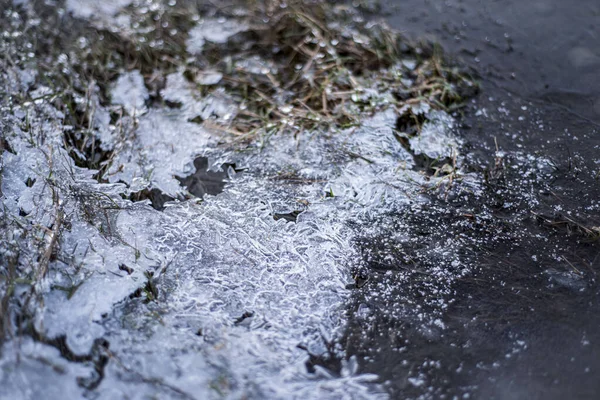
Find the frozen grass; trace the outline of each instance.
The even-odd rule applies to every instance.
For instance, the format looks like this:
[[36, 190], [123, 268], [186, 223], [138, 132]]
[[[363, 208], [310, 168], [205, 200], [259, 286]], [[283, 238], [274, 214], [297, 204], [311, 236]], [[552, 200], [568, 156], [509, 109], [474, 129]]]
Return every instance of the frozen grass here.
[[[437, 47], [418, 47], [410, 43], [384, 24], [364, 20], [354, 8], [343, 5], [332, 5], [328, 2], [293, 2], [267, 1], [256, 2], [242, 18], [238, 17], [238, 26], [248, 26], [225, 46], [220, 43], [205, 44], [202, 51], [186, 68], [187, 78], [201, 86], [199, 78], [205, 69], [219, 71], [223, 77], [223, 84], [243, 106], [226, 130], [247, 140], [265, 129], [284, 130], [297, 134], [307, 129], [337, 130], [358, 125], [357, 116], [382, 110], [391, 106], [399, 108], [424, 103], [434, 108], [452, 111], [460, 106], [464, 96], [472, 94], [476, 87], [472, 80], [456, 69], [446, 66]], [[410, 120], [419, 121], [410, 108], [405, 108]], [[210, 85], [203, 90], [212, 90]]]

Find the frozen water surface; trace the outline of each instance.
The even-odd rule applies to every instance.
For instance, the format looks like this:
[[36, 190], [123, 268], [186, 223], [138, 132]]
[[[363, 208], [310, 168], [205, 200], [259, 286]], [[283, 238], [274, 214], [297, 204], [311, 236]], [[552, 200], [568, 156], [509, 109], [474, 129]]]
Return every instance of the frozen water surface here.
[[[95, 171], [79, 168], [63, 147], [64, 115], [44, 100], [10, 109], [2, 122], [10, 149], [3, 152], [3, 213], [18, 220], [14, 236], [28, 237], [27, 245], [43, 249], [57, 240], [59, 254], [46, 260], [47, 275], [36, 282], [40, 309], [34, 312], [35, 329], [46, 337], [46, 342], [6, 342], [3, 352], [0, 392], [31, 400], [39, 396], [49, 378], [60, 387], [64, 398], [80, 398], [82, 391], [95, 398], [144, 398], [156, 395], [172, 398], [386, 398], [373, 375], [357, 374], [356, 359], [345, 360], [342, 348], [330, 346], [343, 334], [345, 305], [350, 293], [351, 271], [361, 267], [362, 260], [354, 240], [373, 219], [421, 199], [423, 186], [436, 186], [443, 178], [427, 177], [414, 169], [413, 153], [443, 154], [437, 134], [446, 145], [452, 141], [452, 117], [431, 112], [422, 139], [407, 149], [393, 136], [398, 112], [391, 109], [364, 118], [360, 125], [337, 133], [309, 131], [295, 137], [288, 134], [265, 135], [243, 152], [219, 145], [219, 135], [197, 121], [228, 121], [238, 110], [238, 105], [219, 89], [204, 97], [178, 72], [169, 75], [160, 96], [175, 106], [145, 106], [150, 95], [138, 70], [121, 74], [110, 87], [111, 110], [102, 107], [93, 89], [87, 104], [95, 109], [90, 125], [106, 151], [115, 151], [102, 184], [93, 179]], [[146, 203], [132, 203], [126, 196], [144, 189], [156, 189], [176, 199], [187, 191], [177, 178], [192, 175], [197, 156], [208, 157], [210, 169], [234, 164], [245, 172], [228, 171], [228, 183], [219, 195], [170, 203], [162, 213]], [[190, 34], [190, 49], [200, 51], [204, 41], [219, 42], [245, 28], [230, 21], [202, 21]], [[344, 359], [339, 375], [318, 366], [312, 373], [305, 367], [310, 355], [327, 355]], [[5, 73], [5, 87], [15, 93], [29, 89], [28, 71], [12, 69]], [[36, 87], [32, 92], [33, 98], [57, 96], [49, 87]], [[208, 71], [201, 84], [217, 84], [222, 77]], [[111, 15], [124, 3], [102, 5], [102, 14]], [[21, 76], [22, 86], [9, 87], [9, 75]], [[117, 124], [111, 124], [109, 113], [120, 111]], [[275, 216], [296, 213], [295, 222]], [[65, 354], [58, 354], [57, 343], [63, 341]], [[25, 116], [30, 127], [22, 130]], [[85, 6], [78, 14], [88, 16]]]
[[[46, 137], [44, 145], [31, 146], [25, 133], [13, 125], [9, 139], [13, 152], [4, 152], [3, 202], [7, 211], [51, 228], [56, 218], [55, 201], [60, 201], [70, 225], [60, 237], [60, 259], [51, 263], [48, 276], [40, 283], [44, 306], [35, 326], [49, 338], [65, 337], [70, 351], [79, 356], [93, 354], [99, 337], [111, 344], [103, 379], [92, 391], [100, 398], [130, 397], [139, 398], [158, 392], [166, 396], [189, 398], [245, 397], [374, 398], [383, 396], [371, 382], [375, 376], [357, 375], [354, 363], [345, 363], [340, 377], [318, 368], [315, 375], [306, 371], [307, 351], [316, 355], [327, 353], [329, 344], [341, 334], [350, 270], [361, 263], [353, 242], [357, 232], [348, 222], [362, 222], [401, 206], [421, 191], [422, 175], [412, 170], [412, 155], [391, 135], [396, 116], [391, 110], [364, 120], [362, 125], [331, 136], [316, 131], [297, 137], [276, 135], [264, 140], [256, 149], [242, 153], [217, 148], [215, 135], [187, 119], [210, 111], [219, 118], [233, 105], [222, 99], [192, 98], [177, 75], [169, 77], [164, 98], [182, 103], [180, 109], [152, 108], [132, 122], [125, 141], [117, 141], [115, 147], [122, 146], [108, 174], [111, 183], [99, 184], [91, 178], [91, 172], [76, 167], [60, 146], [61, 115], [48, 105], [32, 106], [14, 114], [28, 113]], [[229, 183], [221, 194], [169, 205], [164, 212], [117, 197], [144, 178], [148, 185], [174, 195], [183, 189], [174, 177], [192, 174], [193, 159], [202, 154], [219, 165], [226, 162], [248, 167], [246, 173], [230, 173]], [[43, 352], [20, 352], [25, 362], [17, 365], [4, 358], [3, 390], [11, 392], [17, 375], [26, 380], [44, 370], [61, 369], [67, 397], [78, 398], [79, 390], [74, 380], [94, 373], [89, 357], [80, 364], [57, 359], [55, 349], [29, 343]], [[136, 109], [144, 96], [137, 73], [128, 73], [117, 80], [111, 98]], [[128, 299], [139, 288], [156, 287], [155, 300], [146, 304]], [[296, 223], [274, 218], [275, 213], [300, 212]], [[22, 392], [22, 398], [35, 398], [38, 389], [33, 380], [30, 392]], [[447, 118], [436, 128], [443, 132], [451, 126]], [[31, 187], [25, 184], [29, 176], [36, 180]], [[287, 170], [290, 180], [277, 174]]]

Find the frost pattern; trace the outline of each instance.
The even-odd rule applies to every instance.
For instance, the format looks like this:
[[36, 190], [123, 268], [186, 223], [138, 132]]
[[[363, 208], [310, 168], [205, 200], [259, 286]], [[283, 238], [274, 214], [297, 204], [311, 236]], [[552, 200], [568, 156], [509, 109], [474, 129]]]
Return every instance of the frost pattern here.
[[[306, 370], [307, 352], [321, 356], [342, 332], [351, 271], [363, 262], [354, 242], [375, 219], [412, 202], [424, 203], [423, 187], [439, 185], [443, 178], [428, 177], [414, 170], [414, 156], [394, 136], [397, 112], [391, 109], [364, 119], [361, 125], [338, 133], [306, 132], [296, 138], [288, 135], [264, 136], [243, 152], [219, 146], [219, 136], [193, 119], [228, 121], [238, 108], [222, 91], [200, 98], [180, 72], [169, 76], [161, 97], [179, 107], [152, 108], [139, 113], [149, 95], [138, 72], [123, 73], [112, 89], [112, 100], [126, 109], [117, 127], [111, 127], [108, 113], [93, 95], [95, 133], [114, 154], [107, 175], [109, 183], [97, 183], [93, 171], [78, 168], [63, 147], [63, 114], [42, 100], [13, 108], [2, 123], [12, 150], [3, 152], [2, 213], [31, 228], [14, 229], [13, 237], [29, 236], [21, 243], [43, 252], [55, 236], [43, 234], [62, 222], [66, 226], [60, 235], [58, 256], [48, 263], [48, 274], [36, 284], [44, 307], [35, 316], [35, 329], [50, 340], [64, 339], [68, 348], [80, 362], [68, 362], [47, 344], [28, 341], [21, 346], [22, 365], [11, 355], [3, 356], [0, 394], [20, 394], [22, 398], [37, 398], [43, 390], [41, 376], [55, 377], [57, 369], [64, 373], [58, 380], [64, 398], [80, 398], [82, 388], [74, 382], [93, 379], [98, 367], [98, 339], [107, 340], [111, 347], [101, 353], [108, 357], [99, 386], [87, 385], [88, 394], [99, 399], [159, 397], [178, 398], [386, 398], [373, 375], [358, 375], [356, 359], [344, 360], [339, 376], [319, 367], [313, 375]], [[229, 162], [247, 170], [243, 173], [230, 173], [229, 183], [220, 195], [171, 204], [162, 213], [143, 203], [133, 203], [120, 196], [146, 188], [156, 188], [174, 197], [185, 190], [175, 177], [193, 174], [193, 161], [199, 154], [209, 158], [212, 169]], [[429, 155], [438, 150], [437, 134], [451, 141], [452, 119], [441, 113], [424, 127], [418, 150]], [[192, 43], [217, 42], [244, 29], [223, 22], [205, 21], [190, 35]], [[293, 212], [299, 213], [295, 224], [273, 216]], [[25, 115], [35, 129], [35, 137], [20, 127]], [[53, 96], [51, 88], [38, 87], [32, 97]], [[141, 289], [154, 299], [146, 304], [134, 298]], [[22, 85], [27, 86], [29, 72], [10, 71], [10, 75], [23, 76]], [[2, 355], [11, 354], [16, 343], [7, 342]], [[205, 31], [216, 23], [220, 30]], [[334, 355], [345, 359], [341, 348]]]
[[144, 84], [143, 78], [139, 71], [135, 71], [135, 70], [121, 75], [114, 84], [112, 92], [112, 104], [122, 105], [126, 112], [132, 116], [143, 114], [147, 111], [145, 104], [149, 97], [149, 93]]
[[224, 43], [232, 36], [236, 34], [247, 30], [248, 26], [244, 23], [240, 21], [215, 19], [207, 19], [199, 22], [189, 33], [189, 37], [186, 48], [192, 54], [196, 54], [201, 53], [206, 42], [219, 43]]

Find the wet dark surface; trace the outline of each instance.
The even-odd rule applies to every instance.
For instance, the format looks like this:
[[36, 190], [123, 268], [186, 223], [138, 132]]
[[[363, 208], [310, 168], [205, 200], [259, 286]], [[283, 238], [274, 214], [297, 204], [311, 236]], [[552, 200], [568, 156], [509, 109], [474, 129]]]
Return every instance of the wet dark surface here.
[[[483, 196], [460, 195], [446, 199], [433, 198], [429, 207], [412, 205], [403, 215], [390, 215], [386, 223], [389, 231], [363, 239], [366, 285], [356, 289], [349, 311], [350, 325], [344, 343], [347, 353], [359, 356], [362, 371], [379, 374], [392, 398], [462, 398], [531, 399], [596, 398], [600, 388], [600, 301], [596, 275], [600, 269], [600, 248], [598, 244], [600, 139], [598, 129], [600, 118], [600, 3], [593, 1], [436, 1], [410, 0], [387, 3], [389, 24], [414, 36], [428, 35], [441, 43], [449, 55], [475, 68], [481, 76], [482, 93], [465, 108], [459, 133], [466, 141], [465, 147], [467, 170], [486, 174]], [[448, 284], [437, 274], [434, 253], [457, 247], [461, 264], [471, 266], [469, 274]], [[533, 171], [525, 166], [528, 155], [549, 161]], [[439, 327], [424, 324], [420, 315], [440, 315]], [[401, 241], [402, 232], [419, 230], [419, 238], [408, 243]]]
[[426, 37], [442, 43], [447, 51], [478, 69], [488, 84], [501, 86], [529, 100], [541, 100], [559, 105], [581, 116], [600, 123], [600, 3], [594, 0], [533, 0], [529, 1], [507, 0], [403, 0], [385, 2], [385, 11], [389, 13], [388, 21], [395, 28], [412, 37]]

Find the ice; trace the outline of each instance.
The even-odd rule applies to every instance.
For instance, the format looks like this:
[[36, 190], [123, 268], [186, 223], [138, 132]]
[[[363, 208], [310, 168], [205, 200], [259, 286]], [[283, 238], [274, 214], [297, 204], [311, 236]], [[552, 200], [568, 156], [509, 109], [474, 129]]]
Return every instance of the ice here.
[[125, 182], [134, 193], [147, 187], [155, 188], [172, 197], [177, 197], [185, 191], [175, 176], [183, 177], [194, 173], [193, 161], [196, 157], [204, 154], [215, 145], [218, 139], [200, 124], [191, 121], [198, 117], [203, 119], [222, 118], [235, 112], [236, 108], [224, 94], [220, 98], [217, 93], [198, 99], [194, 94], [192, 84], [186, 81], [181, 73], [170, 75], [167, 79], [167, 84], [162, 94], [166, 100], [181, 104], [180, 108], [151, 109], [136, 121], [124, 125], [122, 136], [116, 144], [118, 151], [107, 175], [110, 182]]
[[[137, 212], [124, 213], [120, 224], [143, 247], [159, 251], [168, 266], [162, 277], [164, 281], [163, 306], [171, 311], [163, 315], [161, 324], [152, 323], [153, 336], [140, 343], [120, 330], [109, 336], [111, 344], [134, 350], [129, 360], [141, 357], [140, 364], [157, 368], [145, 372], [145, 376], [162, 377], [175, 385], [176, 372], [147, 361], [143, 349], [150, 347], [170, 358], [181, 349], [198, 347], [209, 364], [221, 366], [225, 378], [240, 388], [231, 387], [233, 397], [252, 393], [251, 388], [256, 385], [255, 396], [284, 397], [277, 387], [288, 386], [305, 374], [303, 365], [291, 362], [303, 358], [302, 351], [294, 347], [301, 341], [319, 340], [319, 330], [333, 332], [340, 327], [334, 310], [343, 295], [344, 267], [349, 261], [348, 244], [343, 234], [343, 227], [328, 227], [326, 221], [313, 221], [309, 223], [287, 224], [274, 221], [264, 203], [270, 197], [262, 182], [258, 187], [250, 179], [236, 183], [237, 191], [228, 191], [200, 206], [189, 204], [183, 207], [170, 207], [163, 219], [142, 220]], [[246, 312], [252, 312], [254, 316], [247, 326], [237, 325], [234, 321]], [[321, 223], [332, 232], [322, 232]], [[195, 335], [202, 328], [202, 339]], [[199, 387], [192, 385], [190, 394]], [[136, 317], [124, 314], [123, 319]]]
[[[211, 385], [222, 384], [221, 390], [233, 396], [285, 398], [299, 393], [309, 397], [336, 398], [350, 389], [356, 398], [375, 397], [364, 383], [373, 379], [348, 372], [341, 378], [314, 379], [304, 368], [306, 353], [295, 346], [301, 343], [316, 352], [323, 350], [322, 335], [337, 337], [342, 327], [339, 310], [346, 296], [347, 269], [358, 259], [352, 244], [353, 232], [345, 224], [344, 198], [323, 200], [324, 182], [293, 185], [270, 179], [269, 172], [291, 165], [300, 170], [317, 171], [330, 164], [326, 141], [320, 138], [320, 149], [303, 142], [301, 153], [289, 160], [288, 156], [299, 143], [282, 134], [271, 139], [268, 148], [241, 155], [224, 152], [221, 156], [249, 164], [263, 157], [263, 168], [237, 176], [221, 195], [207, 198], [203, 204], [189, 202], [167, 208], [163, 214], [149, 207], [115, 199], [119, 207], [96, 215], [86, 215], [86, 210], [109, 205], [109, 198], [125, 190], [124, 185], [94, 183], [87, 171], [76, 168], [58, 147], [51, 164], [42, 152], [15, 137], [10, 143], [19, 156], [6, 152], [3, 194], [16, 202], [12, 209], [18, 214], [18, 205], [33, 202], [38, 213], [31, 217], [52, 226], [54, 204], [47, 184], [41, 178], [31, 187], [16, 182], [25, 182], [30, 168], [44, 176], [51, 172], [62, 179], [55, 187], [64, 203], [70, 226], [61, 236], [60, 259], [52, 265], [43, 288], [45, 308], [35, 327], [49, 338], [64, 336], [71, 351], [82, 356], [91, 352], [95, 340], [101, 336], [111, 342], [111, 350], [122, 363], [111, 363], [97, 393], [100, 399], [160, 391], [168, 396], [182, 395], [192, 398], [215, 398]], [[140, 119], [133, 145], [140, 147], [130, 155], [142, 154], [158, 168], [169, 172], [149, 180], [160, 187], [171, 179], [174, 170], [183, 173], [181, 153], [160, 152], [160, 148], [193, 143], [197, 147], [181, 146], [188, 159], [203, 151], [219, 156], [213, 137], [196, 124], [185, 122], [186, 106], [181, 110], [153, 109]], [[117, 307], [145, 282], [145, 271], [151, 270], [159, 284], [160, 308], [149, 314], [139, 313], [139, 306]], [[288, 206], [302, 206], [297, 200], [306, 198], [313, 208], [295, 223], [274, 220], [273, 211]], [[318, 176], [339, 175], [339, 169], [329, 166]], [[126, 383], [129, 379], [145, 381], [141, 389]], [[239, 325], [235, 321], [249, 311], [253, 316]], [[130, 275], [119, 268], [122, 263], [134, 270]], [[129, 183], [125, 166], [119, 180]], [[329, 149], [331, 159], [345, 155]], [[59, 135], [60, 130], [50, 129], [47, 134]], [[47, 126], [60, 128], [58, 119]], [[67, 391], [68, 398], [80, 397]]]
[[574, 271], [562, 271], [552, 268], [544, 270], [544, 274], [548, 276], [549, 287], [552, 288], [556, 286], [565, 288], [581, 292], [587, 289], [588, 283], [583, 275]]
[[90, 127], [97, 139], [102, 150], [107, 151], [112, 150], [118, 138], [118, 130], [111, 126], [111, 119], [108, 107], [101, 106], [99, 96], [99, 88], [95, 85], [93, 85], [88, 88], [89, 92], [89, 96], [85, 97], [76, 98], [78, 110], [84, 112], [87, 110], [91, 110], [91, 123]]
[[[1, 82], [14, 95], [25, 93], [40, 100], [8, 109], [1, 123], [11, 149], [2, 153], [2, 216], [13, 225], [0, 236], [12, 252], [29, 255], [18, 266], [32, 281], [19, 288], [23, 304], [30, 292], [29, 306], [35, 330], [42, 340], [9, 341], [2, 350], [1, 389], [20, 398], [37, 398], [58, 388], [61, 398], [198, 398], [262, 398], [377, 399], [386, 397], [373, 374], [360, 374], [356, 358], [348, 358], [337, 345], [330, 356], [340, 359], [341, 371], [330, 371], [317, 365], [313, 374], [305, 366], [310, 354], [324, 356], [343, 335], [353, 271], [364, 263], [357, 239], [381, 230], [386, 215], [426, 201], [422, 191], [440, 183], [443, 177], [427, 177], [416, 169], [414, 155], [425, 154], [431, 158], [452, 157], [460, 144], [452, 132], [452, 117], [420, 107], [428, 119], [419, 137], [410, 140], [408, 149], [395, 135], [396, 118], [403, 112], [392, 107], [360, 117], [360, 126], [334, 132], [308, 129], [296, 136], [281, 132], [258, 135], [253, 143], [244, 147], [231, 143], [212, 124], [225, 126], [241, 107], [220, 87], [203, 96], [195, 85], [217, 85], [223, 76], [207, 70], [192, 82], [180, 70], [169, 75], [160, 95], [167, 105], [147, 105], [150, 96], [140, 71], [123, 72], [107, 90], [112, 105], [101, 105], [99, 90], [92, 85], [86, 98], [76, 98], [77, 105], [92, 108], [92, 133], [104, 150], [113, 151], [101, 183], [96, 180], [96, 171], [78, 167], [64, 146], [65, 117], [50, 100], [59, 95], [46, 86], [35, 86], [32, 72], [10, 68], [2, 80], [20, 76], [19, 84]], [[179, 179], [194, 174], [194, 159], [204, 156], [213, 170], [230, 163], [245, 172], [230, 171], [222, 192], [199, 199], [189, 198]], [[248, 27], [233, 21], [205, 20], [190, 32], [188, 51], [200, 52], [206, 41], [220, 43]], [[181, 201], [170, 203], [163, 211], [129, 200], [130, 193], [152, 188]], [[127, 2], [100, 4], [69, 2], [69, 7], [81, 6], [80, 16], [116, 14]], [[83, 388], [78, 382], [95, 371], [104, 374], [97, 386]], [[452, 250], [436, 247], [431, 255], [445, 262], [455, 259]], [[111, 124], [110, 111], [120, 107], [126, 112]], [[296, 213], [295, 222], [275, 218], [276, 214]], [[386, 97], [372, 88], [364, 88], [368, 97]], [[421, 317], [441, 328], [438, 315]], [[56, 349], [62, 337], [69, 358]], [[439, 268], [439, 280], [456, 277]], [[366, 306], [360, 310], [366, 321], [373, 310]], [[32, 129], [22, 128], [26, 116]], [[20, 351], [22, 363], [13, 354]]]
[[[336, 178], [338, 186], [348, 184], [339, 167], [334, 167], [330, 160], [346, 157], [346, 152], [334, 149], [323, 139], [299, 143], [283, 134], [272, 138], [267, 147], [244, 155], [227, 153], [222, 155], [249, 165], [262, 158], [261, 169], [237, 176], [221, 195], [209, 198], [201, 205], [189, 202], [167, 208], [164, 213], [118, 201], [125, 208], [86, 218], [85, 205], [74, 199], [84, 196], [87, 202], [97, 201], [95, 194], [123, 192], [123, 185], [93, 184], [85, 172], [74, 167], [67, 156], [51, 167], [66, 180], [58, 187], [71, 216], [70, 227], [61, 237], [61, 252], [73, 260], [66, 266], [56, 262], [48, 276], [55, 286], [78, 285], [71, 295], [46, 284], [44, 313], [36, 327], [50, 338], [66, 335], [67, 345], [75, 354], [88, 354], [96, 338], [105, 337], [111, 344], [111, 351], [126, 362], [112, 366], [97, 391], [101, 399], [135, 393], [119, 378], [123, 375], [142, 376], [146, 387], [151, 381], [173, 396], [173, 386], [195, 398], [213, 398], [209, 383], [223, 376], [225, 391], [235, 397], [241, 396], [282, 398], [301, 393], [309, 397], [335, 398], [351, 389], [357, 398], [373, 396], [361, 382], [369, 378], [346, 373], [343, 378], [329, 377], [326, 381], [314, 380], [303, 367], [306, 353], [295, 346], [301, 342], [316, 352], [323, 348], [321, 336], [336, 337], [342, 327], [339, 310], [347, 294], [348, 267], [358, 260], [352, 243], [353, 231], [345, 225], [348, 207], [363, 207], [347, 201], [344, 188], [336, 198], [325, 200], [322, 193], [330, 185], [320, 180], [295, 186], [269, 178], [269, 172], [290, 166], [313, 176]], [[188, 112], [185, 105], [181, 111], [153, 109], [139, 120], [136, 154], [142, 154], [169, 174], [149, 179], [165, 191], [174, 171], [184, 172], [182, 156], [159, 149], [193, 142], [196, 147], [185, 146], [188, 160], [201, 151], [217, 154], [212, 137], [199, 126], [180, 120]], [[34, 164], [37, 171], [48, 171], [48, 161], [35, 150], [15, 139], [14, 147], [24, 158], [9, 154], [4, 159], [8, 174], [3, 189], [11, 197], [27, 203], [27, 192], [45, 200], [45, 209], [51, 225], [52, 202], [50, 193], [45, 194], [41, 186], [7, 185], [11, 180], [25, 182], [23, 163]], [[146, 280], [143, 272], [152, 270], [159, 283], [161, 304], [157, 316], [145, 316], [135, 309], [114, 308]], [[348, 137], [350, 147], [389, 136], [390, 117], [376, 117], [371, 124], [381, 129], [366, 129]], [[310, 205], [296, 224], [275, 220], [272, 213], [277, 209], [304, 207], [296, 200], [305, 198]], [[384, 164], [396, 153], [410, 159], [397, 144], [386, 160], [383, 147], [393, 142], [378, 140], [383, 144], [370, 150], [368, 155]], [[367, 163], [350, 159], [357, 173], [369, 171], [366, 186], [353, 188], [363, 193], [378, 176]], [[254, 315], [242, 324], [234, 322], [248, 311]], [[122, 263], [134, 269], [130, 276], [118, 268]], [[128, 183], [126, 166], [118, 179]], [[189, 374], [184, 367], [208, 372]], [[288, 156], [300, 145], [300, 152], [293, 157]], [[193, 356], [188, 350], [197, 349]]]
[[223, 78], [223, 74], [217, 71], [203, 71], [205, 72], [201, 73], [197, 80], [198, 83], [202, 85], [215, 85], [219, 83], [222, 79]]
[[84, 389], [80, 387], [74, 377], [91, 375], [91, 367], [69, 362], [59, 354], [58, 349], [41, 343], [36, 343], [30, 338], [23, 338], [21, 343], [14, 341], [8, 343], [1, 348], [0, 369], [0, 398], [5, 399], [32, 400], [43, 398], [54, 398], [75, 399], [83, 397]]
[[[50, 338], [67, 334], [67, 343], [74, 353], [83, 354], [90, 352], [93, 341], [104, 334], [104, 329], [97, 322], [101, 320], [103, 314], [111, 312], [113, 306], [133, 292], [145, 281], [144, 271], [153, 269], [147, 250], [142, 254], [136, 254], [135, 242], [127, 243], [122, 240], [112, 242], [99, 234], [98, 230], [83, 222], [72, 222], [72, 229], [63, 235], [64, 251], [77, 259], [85, 259], [84, 269], [75, 277], [79, 282], [71, 282], [74, 278], [60, 272], [51, 277], [57, 285], [66, 286], [73, 283], [80, 284], [69, 299], [68, 294], [60, 291], [51, 291], [45, 298], [46, 305], [42, 328]], [[120, 264], [128, 266], [134, 270], [129, 274], [119, 269]]]
[[95, 18], [102, 19], [115, 16], [121, 10], [131, 4], [134, 0], [105, 0], [101, 1], [91, 0], [66, 0], [66, 6], [67, 10], [73, 13], [76, 17], [83, 18]]
[[135, 70], [121, 75], [115, 83], [111, 92], [112, 102], [113, 104], [122, 105], [126, 112], [131, 116], [136, 116], [141, 115], [147, 112], [145, 104], [149, 97], [149, 93], [144, 84], [144, 80], [139, 71]]
[[187, 46], [187, 51], [193, 54], [201, 53], [206, 42], [217, 43], [225, 43], [232, 36], [236, 34], [247, 30], [248, 26], [243, 21], [213, 19], [206, 19], [199, 22], [189, 33], [189, 37], [186, 44]]
[[[224, 118], [227, 116], [232, 117], [236, 114], [238, 107], [224, 91], [218, 89], [206, 96], [200, 96], [194, 84], [185, 78], [182, 70], [180, 72], [168, 75], [166, 86], [161, 92], [162, 97], [166, 100], [182, 106], [179, 110], [181, 117], [190, 120], [199, 117], [203, 120]], [[200, 78], [200, 84], [205, 76]]]
[[416, 136], [410, 139], [410, 145], [416, 155], [423, 154], [432, 159], [455, 158], [458, 154], [460, 143], [455, 137], [448, 133], [452, 131], [453, 121], [445, 114], [432, 111], [429, 115], [429, 121], [425, 123], [420, 133]]

